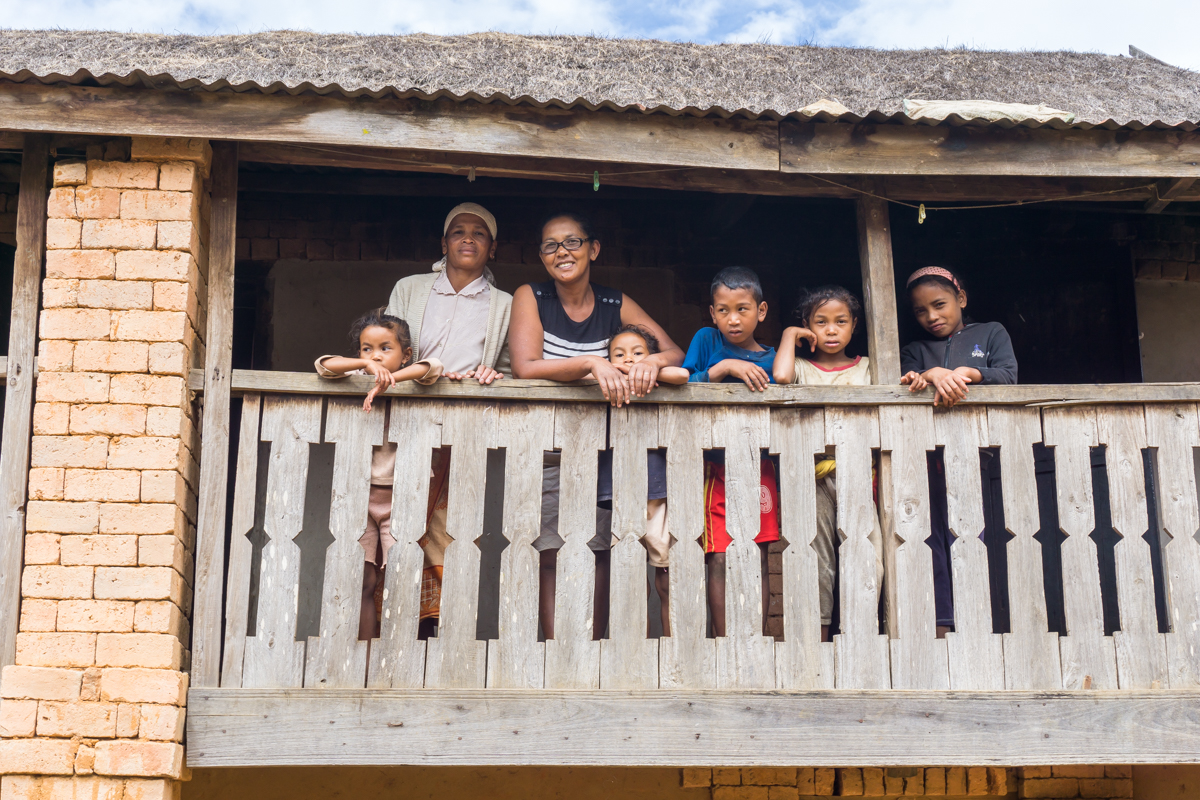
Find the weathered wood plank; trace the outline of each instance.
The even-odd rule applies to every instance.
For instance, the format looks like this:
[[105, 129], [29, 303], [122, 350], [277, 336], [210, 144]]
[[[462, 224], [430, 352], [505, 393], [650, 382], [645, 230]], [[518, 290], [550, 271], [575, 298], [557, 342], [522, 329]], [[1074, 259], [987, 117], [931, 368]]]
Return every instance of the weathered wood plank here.
[[49, 185], [49, 136], [32, 134], [24, 137], [17, 211], [16, 250], [13, 263], [12, 310], [10, 318], [4, 416], [0, 441], [0, 669], [15, 662], [25, 530], [25, 511], [32, 426], [39, 298], [46, 239], [46, 216]]
[[355, 399], [331, 398], [326, 411], [324, 442], [335, 442], [332, 494], [328, 529], [335, 539], [326, 552], [320, 621], [320, 636], [308, 638], [305, 687], [351, 688], [364, 686], [367, 669], [367, 642], [358, 640], [362, 597], [364, 552], [358, 540], [363, 534], [368, 514], [373, 448], [384, 444], [385, 403], [378, 403], [367, 413]]
[[806, 123], [786, 119], [779, 124], [781, 168], [783, 172], [857, 174], [1064, 176], [1115, 177], [1200, 177], [1200, 133], [1177, 131], [1116, 131], [1099, 128], [1062, 130], [1016, 127], [1005, 130], [968, 126], [945, 126], [830, 123]]
[[1155, 214], [1161, 213], [1172, 201], [1179, 198], [1192, 187], [1196, 180], [1195, 176], [1188, 178], [1168, 178], [1158, 181], [1155, 186], [1153, 197], [1145, 203], [1144, 209], [1146, 213]]
[[840, 588], [840, 633], [834, 636], [837, 688], [880, 689], [890, 687], [888, 639], [879, 633], [878, 611], [882, 588], [877, 571], [877, 553], [869, 538], [877, 521], [872, 492], [872, 450], [880, 445], [877, 411], [870, 409], [827, 408], [825, 413], [826, 443], [835, 447], [838, 534], [842, 539], [838, 553]]
[[448, 405], [443, 413], [442, 444], [452, 446], [448, 495], [447, 534], [453, 541], [446, 547], [438, 635], [427, 642], [425, 685], [431, 688], [482, 688], [485, 684], [487, 643], [476, 639], [481, 555], [476, 541], [483, 533], [484, 494], [486, 478], [487, 450], [495, 446], [498, 405], [460, 404]]
[[773, 638], [762, 635], [763, 621], [767, 611], [763, 603], [761, 551], [754, 540], [760, 531], [761, 499], [761, 449], [770, 446], [770, 412], [767, 408], [746, 409], [728, 407], [713, 409], [713, 446], [725, 449], [726, 528], [731, 541], [726, 552], [725, 617], [726, 636], [716, 639], [716, 688], [772, 688], [775, 684]]
[[869, 190], [878, 196], [860, 195], [856, 202], [859, 253], [862, 276], [864, 315], [867, 331], [871, 383], [878, 385], [897, 385], [901, 377], [899, 357], [898, 320], [888, 201], [883, 198], [883, 181], [875, 180], [868, 184]]
[[206, 364], [202, 373], [204, 394], [197, 520], [197, 532], [191, 680], [194, 686], [217, 686], [219, 679], [220, 660], [222, 577], [225, 566], [224, 538], [228, 474], [229, 422], [233, 325], [233, 304], [236, 231], [238, 152], [236, 142], [215, 142], [213, 146], [212, 183], [208, 261], [207, 331], [205, 341]]
[[256, 393], [249, 393], [242, 397], [242, 411], [236, 470], [225, 598], [225, 630], [221, 685], [226, 688], [240, 688], [242, 684], [243, 663], [248, 625], [249, 603], [253, 554], [253, 543], [249, 537], [255, 526], [256, 496], [259, 489], [258, 482], [259, 431], [262, 405], [262, 396]]
[[424, 685], [426, 641], [418, 640], [421, 588], [424, 554], [419, 542], [425, 532], [433, 451], [441, 446], [444, 403], [428, 401], [392, 402], [390, 403], [388, 441], [397, 445], [396, 467], [393, 480], [393, 500], [390, 530], [397, 543], [388, 552], [379, 640], [372, 641], [367, 685], [371, 688], [419, 688]]
[[988, 408], [988, 426], [991, 445], [1000, 447], [1004, 521], [1007, 530], [1014, 537], [1007, 544], [1008, 586], [1011, 632], [1003, 635], [1005, 674], [1005, 689], [1054, 689], [1063, 688], [1058, 635], [1049, 631], [1043, 575], [1041, 545], [1034, 537], [1040, 528], [1040, 522], [1033, 447], [1042, 437], [1040, 413], [1035, 409]]
[[891, 504], [894, 528], [883, 530], [885, 547], [889, 538], [895, 540], [893, 566], [886, 579], [894, 588], [895, 601], [890, 607], [895, 632], [890, 642], [891, 685], [897, 689], [950, 689], [946, 640], [936, 638], [932, 550], [926, 543], [931, 533], [927, 452], [936, 446], [932, 406], [915, 407], [883, 407], [879, 409], [880, 447], [891, 454]]
[[558, 552], [554, 619], [555, 639], [546, 641], [546, 688], [573, 689], [599, 689], [600, 643], [593, 640], [594, 598], [596, 575], [595, 558], [587, 544], [595, 532], [599, 451], [605, 447], [606, 407], [559, 404], [555, 406], [554, 444], [561, 452], [559, 511], [559, 534], [565, 542]]
[[1200, 445], [1196, 406], [1190, 405], [1147, 407], [1145, 411], [1148, 445], [1156, 448], [1161, 527], [1167, 538], [1162, 545], [1171, 632], [1166, 634], [1169, 686], [1173, 689], [1195, 689], [1200, 686], [1200, 547], [1196, 537], [1200, 526], [1194, 456], [1196, 447]]
[[938, 444], [943, 445], [949, 527], [954, 539], [951, 546], [951, 562], [956, 630], [946, 635], [951, 689], [995, 690], [1004, 688], [1004, 662], [1001, 636], [993, 633], [986, 547], [980, 539], [984, 526], [979, 448], [989, 443], [986, 409], [968, 407], [934, 414], [934, 425]]
[[540, 533], [543, 453], [553, 448], [554, 406], [547, 404], [509, 404], [501, 406], [497, 422], [497, 446], [506, 448], [503, 513], [503, 534], [509, 543], [501, 555], [498, 639], [488, 642], [488, 688], [542, 688], [544, 680], [545, 645], [538, 642], [539, 555], [531, 545]]
[[508, 691], [243, 691], [193, 689], [188, 702], [188, 761], [194, 767], [293, 765], [485, 765], [716, 766], [929, 765], [990, 765], [1200, 763], [1200, 728], [1194, 694], [1171, 691], [1125, 693], [937, 692], [749, 692], [661, 691], [630, 692]]
[[242, 684], [245, 688], [272, 688], [299, 687], [303, 684], [305, 642], [296, 641], [300, 570], [300, 550], [294, 539], [301, 532], [303, 524], [310, 443], [320, 442], [322, 400], [315, 398], [267, 397], [264, 402], [261, 438], [272, 443], [268, 477], [264, 527], [268, 540], [262, 551], [255, 635], [246, 639]]
[[660, 638], [660, 685], [664, 688], [708, 689], [716, 685], [716, 641], [707, 637], [707, 607], [704, 550], [699, 541], [704, 529], [704, 472], [703, 451], [712, 447], [712, 420], [710, 408], [702, 407], [661, 406], [659, 410], [660, 429], [659, 442], [667, 447], [667, 473], [669, 502], [667, 509], [668, 529], [677, 540], [670, 550], [669, 590], [671, 636]]
[[816, 535], [816, 497], [813, 470], [814, 456], [825, 452], [825, 429], [824, 412], [820, 409], [774, 409], [771, 413], [771, 433], [772, 451], [780, 454], [780, 489], [781, 534], [788, 544], [782, 555], [784, 638], [775, 642], [776, 684], [780, 689], [834, 689], [834, 646], [832, 642], [822, 642], [819, 585], [818, 560], [812, 545]]
[[1105, 635], [1097, 545], [1089, 534], [1096, 529], [1090, 451], [1098, 442], [1095, 409], [1086, 408], [1045, 409], [1043, 416], [1044, 442], [1054, 450], [1059, 526], [1066, 538], [1061, 545], [1064, 610], [1067, 633], [1059, 638], [1063, 689], [1082, 689], [1090, 677], [1090, 688], [1098, 690], [1118, 689], [1115, 643], [1112, 637]]

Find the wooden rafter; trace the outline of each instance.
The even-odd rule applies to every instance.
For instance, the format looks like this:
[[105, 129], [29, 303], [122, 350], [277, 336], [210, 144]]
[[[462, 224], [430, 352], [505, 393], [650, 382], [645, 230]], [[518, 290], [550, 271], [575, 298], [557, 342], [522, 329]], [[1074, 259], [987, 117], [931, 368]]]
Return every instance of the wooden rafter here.
[[1145, 205], [1145, 212], [1155, 214], [1160, 213], [1172, 202], [1189, 190], [1196, 181], [1195, 177], [1184, 178], [1162, 179], [1155, 184], [1154, 195]]

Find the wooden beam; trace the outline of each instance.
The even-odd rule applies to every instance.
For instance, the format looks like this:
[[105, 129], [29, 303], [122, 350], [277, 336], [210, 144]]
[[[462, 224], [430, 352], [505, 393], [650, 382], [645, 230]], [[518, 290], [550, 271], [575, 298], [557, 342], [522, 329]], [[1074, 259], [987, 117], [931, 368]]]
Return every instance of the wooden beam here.
[[986, 127], [825, 123], [804, 123], [786, 119], [780, 123], [781, 170], [788, 172], [819, 174], [873, 174], [1134, 177], [1200, 177], [1200, 131], [1120, 130], [1092, 129], [1012, 128], [1004, 131]]
[[49, 135], [32, 134], [24, 137], [17, 215], [17, 224], [9, 339], [5, 376], [6, 381], [4, 414], [0, 447], [0, 669], [14, 662], [18, 626], [25, 527], [25, 507], [29, 468], [39, 296], [45, 250], [47, 202], [49, 187]]
[[328, 96], [191, 91], [167, 91], [113, 87], [47, 86], [36, 84], [5, 84], [0, 91], [0, 124], [9, 129], [90, 134], [189, 137], [449, 151], [534, 156], [570, 157], [592, 161], [775, 170], [779, 169], [778, 124], [770, 120], [720, 119], [602, 111], [549, 109], [468, 102], [348, 98]]
[[0, 150], [21, 151], [23, 148], [24, 137], [22, 133], [14, 131], [0, 131]]
[[233, 294], [235, 255], [238, 166], [238, 147], [236, 143], [218, 142], [213, 144], [212, 185], [207, 309], [206, 366], [203, 372], [204, 397], [198, 508], [191, 681], [194, 686], [213, 687], [219, 684], [224, 562], [224, 549], [229, 449], [230, 386], [233, 327]]
[[900, 379], [898, 320], [890, 230], [889, 205], [882, 195], [883, 190], [882, 181], [873, 181], [869, 185], [873, 195], [861, 195], [856, 202], [858, 239], [864, 299], [864, 323], [867, 327], [871, 382], [877, 385], [897, 385]]
[[191, 689], [188, 700], [188, 764], [193, 767], [336, 765], [440, 765], [757, 766], [862, 766], [1104, 764], [1200, 763], [1200, 729], [1195, 724], [1197, 694], [1186, 692], [1063, 692], [721, 691], [403, 690], [318, 689], [222, 690]]
[[1157, 182], [1154, 191], [1155, 196], [1145, 204], [1145, 212], [1153, 214], [1161, 213], [1172, 201], [1177, 199], [1187, 191], [1196, 181], [1195, 177], [1186, 178], [1164, 179]]

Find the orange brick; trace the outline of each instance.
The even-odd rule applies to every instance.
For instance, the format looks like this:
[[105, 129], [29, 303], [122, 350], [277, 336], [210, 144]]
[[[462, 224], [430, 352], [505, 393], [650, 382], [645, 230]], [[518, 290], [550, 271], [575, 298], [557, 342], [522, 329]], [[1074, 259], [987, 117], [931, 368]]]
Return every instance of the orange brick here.
[[182, 442], [178, 438], [155, 437], [120, 437], [113, 440], [109, 448], [107, 464], [109, 468], [120, 469], [124, 468], [133, 469], [168, 470], [177, 469], [184, 462], [185, 452]]
[[36, 727], [38, 707], [38, 700], [24, 700], [6, 699], [0, 701], [0, 737], [20, 738], [34, 736]]
[[168, 566], [185, 575], [190, 571], [190, 559], [182, 541], [177, 536], [168, 534], [155, 536], [138, 536], [138, 563], [142, 566]]
[[189, 369], [188, 352], [184, 344], [173, 342], [151, 344], [149, 352], [149, 369], [151, 373], [184, 376]]
[[39, 335], [46, 339], [97, 340], [108, 340], [110, 333], [111, 315], [108, 310], [66, 308], [64, 309], [46, 309], [41, 312], [40, 319]]
[[48, 533], [29, 533], [25, 536], [24, 547], [25, 556], [24, 561], [26, 566], [52, 564], [57, 564], [59, 559], [59, 535]]
[[98, 250], [93, 251], [75, 250], [55, 250], [46, 253], [46, 278], [106, 279], [114, 277], [116, 268], [115, 256], [110, 252]]
[[179, 573], [172, 569], [161, 567], [97, 567], [94, 588], [94, 596], [99, 599], [156, 600], [171, 600], [182, 605], [183, 580]]
[[138, 220], [177, 221], [189, 220], [198, 212], [195, 205], [195, 196], [190, 192], [160, 191], [123, 191], [121, 199], [121, 218]]
[[797, 786], [770, 786], [768, 789], [768, 800], [799, 800], [800, 792]]
[[98, 535], [100, 536], [64, 536], [60, 544], [61, 550], [60, 560], [63, 565], [113, 566], [135, 566], [137, 554], [136, 536]]
[[112, 315], [112, 323], [111, 338], [118, 340], [132, 340], [157, 342], [168, 341], [182, 341], [187, 331], [188, 321], [186, 312], [168, 311], [114, 311]]
[[97, 701], [101, 699], [100, 692], [100, 683], [102, 675], [102, 670], [94, 666], [88, 668], [83, 671], [80, 693], [80, 699], [84, 701]]
[[[177, 781], [158, 779], [126, 779], [124, 783], [124, 792], [122, 800], [180, 800], [181, 794], [181, 783]], [[189, 773], [185, 764], [183, 771], [185, 781]]]
[[207, 139], [178, 137], [132, 137], [131, 158], [135, 160], [160, 161], [194, 161], [201, 169], [206, 170], [212, 156], [211, 147]]
[[1030, 779], [1026, 778], [1021, 785], [1021, 797], [1026, 798], [1072, 798], [1078, 795], [1078, 779], [1067, 778]]
[[100, 532], [107, 534], [135, 534], [146, 535], [174, 533], [177, 529], [179, 509], [172, 504], [152, 504], [106, 503], [100, 506]]
[[189, 284], [183, 282], [169, 281], [161, 281], [153, 284], [153, 305], [156, 310], [183, 311], [194, 319], [197, 312], [197, 299]]
[[187, 688], [187, 674], [179, 671], [138, 668], [109, 668], [103, 670], [101, 681], [101, 697], [107, 701], [176, 705], [181, 706], [185, 704]]
[[120, 374], [112, 377], [108, 399], [113, 403], [119, 403], [160, 406], [179, 406], [183, 404], [186, 385], [182, 377], [136, 374]]
[[884, 773], [883, 769], [877, 768], [862, 768], [863, 788], [863, 795], [876, 797], [884, 795]]
[[78, 306], [79, 279], [46, 279], [43, 283], [42, 302], [43, 308], [65, 308]]
[[77, 304], [81, 307], [116, 309], [121, 310], [136, 309], [149, 310], [153, 304], [153, 287], [140, 281], [100, 280], [84, 280], [79, 282], [77, 296]]
[[77, 746], [71, 740], [41, 739], [14, 739], [0, 741], [0, 773], [31, 773], [41, 775], [73, 775], [74, 754]]
[[75, 343], [74, 361], [77, 369], [95, 372], [147, 372], [149, 345], [142, 342], [116, 341], [88, 341]]
[[59, 700], [70, 701], [79, 699], [82, 673], [76, 670], [10, 665], [3, 668], [2, 694], [5, 699]]
[[52, 219], [59, 218], [74, 218], [78, 216], [76, 208], [74, 187], [51, 188], [47, 196], [47, 216]]
[[132, 632], [135, 612], [135, 603], [128, 601], [94, 600], [63, 600], [58, 605], [58, 630], [63, 631], [88, 632]]
[[1029, 766], [1021, 768], [1022, 777], [1027, 779], [1042, 778], [1049, 778], [1053, 776], [1052, 766]]
[[23, 631], [36, 632], [50, 632], [57, 630], [57, 617], [59, 601], [26, 598], [20, 603], [20, 614], [19, 629]]
[[60, 737], [79, 736], [93, 738], [110, 737], [115, 736], [117, 705], [112, 703], [68, 703], [45, 701], [40, 703], [37, 722], [37, 735], [42, 736]]
[[768, 788], [764, 786], [715, 786], [712, 791], [712, 800], [769, 800]]
[[1105, 765], [1105, 776], [1111, 778], [1132, 778], [1132, 767], [1129, 765]]
[[54, 163], [53, 180], [54, 186], [73, 186], [86, 183], [87, 177], [87, 166], [84, 161], [76, 160], [65, 160]]
[[79, 249], [81, 241], [81, 221], [70, 219], [47, 219], [46, 224], [46, 246], [47, 250], [70, 249]]
[[1083, 778], [1104, 778], [1105, 768], [1101, 765], [1063, 765], [1052, 767], [1052, 777]]
[[713, 785], [741, 785], [741, 770], [738, 768], [713, 768]]
[[771, 768], [760, 767], [756, 768], [742, 768], [742, 784], [747, 785], [767, 786], [774, 785], [796, 785], [797, 777], [796, 768]]
[[146, 280], [189, 281], [197, 272], [194, 257], [186, 252], [170, 250], [158, 250], [156, 251], [133, 251], [118, 253], [116, 257], [116, 275], [119, 280]]
[[89, 160], [88, 165], [88, 184], [97, 187], [154, 189], [158, 186], [158, 165], [153, 163], [110, 161], [97, 161]]
[[178, 636], [182, 639], [186, 638], [187, 624], [186, 620], [178, 606], [169, 601], [141, 601], [136, 604], [134, 619], [134, 630], [141, 632], [166, 633]]
[[69, 403], [49, 403], [41, 402], [35, 404], [33, 416], [33, 432], [35, 436], [54, 436], [67, 434], [69, 430]]
[[[989, 794], [1004, 796], [1008, 794], [1008, 772], [1007, 768], [1001, 767], [988, 767], [989, 790]], [[926, 770], [927, 777], [930, 770]]]
[[76, 192], [76, 207], [79, 215], [85, 219], [115, 219], [119, 217], [120, 213], [121, 194], [119, 190], [106, 188], [80, 187]]
[[103, 775], [113, 775], [180, 778], [183, 765], [183, 748], [180, 744], [161, 742], [118, 740], [97, 742], [96, 748], [95, 773]]
[[103, 403], [109, 399], [109, 376], [104, 374], [79, 372], [61, 373], [55, 372], [39, 374], [36, 395], [40, 403], [60, 402], [65, 403]]
[[48, 667], [71, 667], [76, 668], [90, 666], [94, 663], [95, 649], [95, 633], [20, 632], [17, 636], [16, 662], [22, 665]]
[[178, 436], [189, 440], [193, 432], [190, 421], [183, 413], [183, 409], [177, 406], [153, 406], [147, 409], [147, 417], [146, 426], [148, 435], [161, 436]]
[[712, 785], [712, 768], [683, 768], [681, 771], [681, 788], [704, 788]]
[[97, 220], [89, 219], [83, 221], [81, 244], [84, 249], [143, 250], [153, 250], [156, 244], [157, 225], [154, 221], [143, 220], [103, 219]]
[[78, 434], [140, 435], [145, 433], [146, 406], [114, 403], [110, 404], [101, 403], [93, 405], [74, 405], [71, 410], [70, 433]]
[[33, 467], [61, 467], [104, 468], [108, 457], [109, 441], [107, 437], [99, 436], [56, 436], [36, 435], [32, 437], [31, 452], [31, 462]]
[[65, 479], [65, 495], [67, 500], [84, 501], [136, 501], [140, 499], [141, 474], [134, 470], [81, 470], [66, 470]]
[[946, 787], [946, 772], [945, 768], [935, 767], [928, 767], [924, 769], [925, 777], [925, 793], [929, 796], [943, 796], [947, 794]]
[[158, 247], [164, 250], [174, 250], [185, 251], [194, 256], [200, 256], [202, 249], [202, 245], [198, 229], [191, 221], [179, 222], [161, 221], [158, 228]]
[[91, 748], [81, 745], [75, 759], [76, 775], [69, 777], [29, 776], [5, 776], [1, 794], [5, 800], [127, 800], [126, 788], [123, 780], [90, 776], [82, 777], [78, 770], [81, 763], [79, 752]]
[[179, 669], [182, 663], [182, 645], [177, 637], [167, 634], [143, 633], [100, 633], [97, 638], [96, 653], [96, 663], [103, 667], [139, 667], [161, 669]]
[[91, 746], [82, 742], [76, 753], [74, 764], [75, 775], [92, 776], [94, 771], [95, 749]]
[[63, 340], [41, 340], [38, 345], [37, 366], [39, 372], [64, 371], [70, 371], [72, 368], [75, 343]]
[[33, 532], [66, 533], [95, 533], [99, 526], [99, 507], [98, 503], [54, 501], [29, 501], [27, 506], [26, 530]]
[[186, 501], [188, 489], [182, 475], [173, 470], [146, 470], [141, 473], [141, 494], [140, 501], [145, 502], [151, 502], [174, 503], [182, 506]]
[[159, 189], [169, 191], [193, 192], [200, 190], [199, 174], [195, 163], [187, 162], [162, 163], [160, 172]]
[[[121, 738], [137, 738], [141, 722], [140, 706], [130, 703], [120, 703], [118, 707], [117, 736]], [[161, 706], [165, 708], [174, 708], [174, 706]]]
[[1093, 778], [1081, 778], [1079, 782], [1080, 798], [1103, 798], [1107, 800], [1111, 798], [1133, 798], [1133, 779]]

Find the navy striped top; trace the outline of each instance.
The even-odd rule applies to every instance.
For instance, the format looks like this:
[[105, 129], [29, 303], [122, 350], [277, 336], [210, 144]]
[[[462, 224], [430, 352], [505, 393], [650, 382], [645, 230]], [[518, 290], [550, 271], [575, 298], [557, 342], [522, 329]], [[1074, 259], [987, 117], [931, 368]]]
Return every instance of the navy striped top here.
[[591, 284], [595, 299], [593, 311], [589, 317], [581, 322], [576, 322], [567, 315], [557, 295], [555, 282], [551, 281], [532, 284], [544, 333], [543, 358], [548, 360], [590, 355], [608, 358], [609, 341], [621, 325], [622, 292], [595, 284]]

